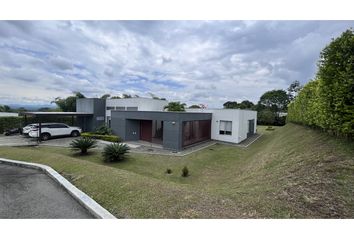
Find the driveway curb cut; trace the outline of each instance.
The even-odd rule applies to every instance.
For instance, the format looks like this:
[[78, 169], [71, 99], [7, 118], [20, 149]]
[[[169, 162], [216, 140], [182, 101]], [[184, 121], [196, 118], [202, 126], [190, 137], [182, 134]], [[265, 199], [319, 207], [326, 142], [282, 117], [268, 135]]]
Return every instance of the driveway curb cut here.
[[36, 169], [44, 172], [67, 191], [74, 199], [94, 216], [100, 219], [117, 219], [113, 215], [91, 198], [72, 184], [52, 168], [46, 165], [34, 163], [30, 163], [14, 160], [0, 158], [0, 163], [11, 165], [28, 168]]

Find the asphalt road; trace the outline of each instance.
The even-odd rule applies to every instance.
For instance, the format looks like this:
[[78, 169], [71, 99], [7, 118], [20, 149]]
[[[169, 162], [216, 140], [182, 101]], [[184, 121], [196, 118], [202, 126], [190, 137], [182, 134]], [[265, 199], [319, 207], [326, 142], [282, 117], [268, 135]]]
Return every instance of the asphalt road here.
[[38, 170], [8, 165], [0, 163], [0, 218], [5, 219], [76, 219], [93, 218], [93, 216], [77, 202], [63, 189], [53, 180], [44, 173]]

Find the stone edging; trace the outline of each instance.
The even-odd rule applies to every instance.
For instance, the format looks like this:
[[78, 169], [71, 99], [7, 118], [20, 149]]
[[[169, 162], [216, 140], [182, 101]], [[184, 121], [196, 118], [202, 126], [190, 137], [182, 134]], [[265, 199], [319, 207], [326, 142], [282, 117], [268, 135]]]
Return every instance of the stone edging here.
[[101, 219], [115, 219], [115, 217], [95, 201], [87, 195], [77, 188], [52, 168], [48, 166], [41, 164], [34, 163], [30, 163], [14, 160], [0, 158], [0, 163], [23, 167], [28, 168], [36, 169], [42, 171], [50, 177], [56, 182], [64, 188], [67, 192], [87, 210], [94, 216]]

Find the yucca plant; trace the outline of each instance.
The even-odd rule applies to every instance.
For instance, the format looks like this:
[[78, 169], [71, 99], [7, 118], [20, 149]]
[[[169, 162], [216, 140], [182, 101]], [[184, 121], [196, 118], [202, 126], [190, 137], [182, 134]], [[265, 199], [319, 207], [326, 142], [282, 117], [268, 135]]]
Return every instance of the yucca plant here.
[[106, 145], [102, 154], [105, 162], [115, 162], [119, 161], [124, 160], [125, 156], [125, 154], [129, 152], [130, 148], [125, 144], [119, 143], [112, 143], [114, 144]]
[[82, 155], [87, 154], [89, 148], [90, 149], [94, 148], [98, 145], [97, 144], [96, 140], [93, 139], [88, 137], [84, 137], [77, 139], [73, 140], [70, 144], [70, 147], [75, 151], [81, 151], [81, 153]]

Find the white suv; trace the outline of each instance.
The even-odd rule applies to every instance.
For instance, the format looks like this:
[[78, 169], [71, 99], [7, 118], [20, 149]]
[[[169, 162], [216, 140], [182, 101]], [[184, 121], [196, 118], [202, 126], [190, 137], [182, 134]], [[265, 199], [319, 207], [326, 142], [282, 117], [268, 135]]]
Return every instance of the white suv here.
[[30, 131], [35, 129], [38, 124], [30, 124], [26, 126], [24, 126], [22, 131], [24, 135], [28, 135]]
[[[41, 125], [41, 139], [45, 141], [46, 140], [50, 139], [51, 137], [62, 136], [70, 136], [75, 137], [79, 136], [82, 131], [81, 128], [77, 127], [68, 126], [68, 125], [61, 123], [44, 123], [42, 124]], [[39, 134], [39, 127], [37, 124], [34, 129], [33, 129], [29, 132], [29, 136], [37, 138]]]

